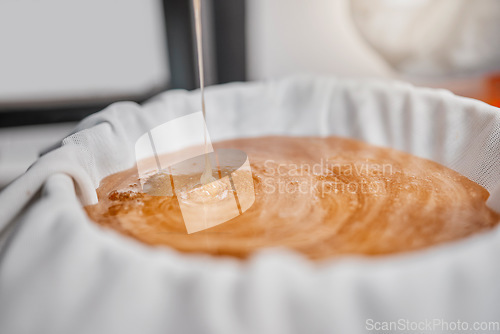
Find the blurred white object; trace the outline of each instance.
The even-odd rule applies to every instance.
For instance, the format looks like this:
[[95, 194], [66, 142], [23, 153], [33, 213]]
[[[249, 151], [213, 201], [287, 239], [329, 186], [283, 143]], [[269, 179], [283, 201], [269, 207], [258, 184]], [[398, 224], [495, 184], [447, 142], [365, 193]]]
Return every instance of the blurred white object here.
[[153, 89], [163, 88], [169, 77], [166, 43], [160, 0], [90, 0], [82, 1], [48, 0], [41, 1], [25, 0], [0, 0], [0, 104], [12, 104], [34, 102], [46, 102], [106, 98], [110, 96], [134, 96], [148, 93]]
[[468, 73], [479, 73], [500, 69], [500, 1], [495, 0], [351, 0], [353, 19], [362, 35], [393, 67], [405, 74], [420, 76], [438, 76]]
[[338, 76], [365, 77], [394, 77], [394, 71], [360, 36], [351, 19], [348, 0], [250, 0], [246, 2], [247, 14], [248, 74], [250, 80], [271, 79], [299, 73], [331, 74]]
[[[486, 233], [448, 244], [402, 255], [368, 258], [347, 256], [317, 265], [288, 251], [269, 251], [242, 263], [233, 259], [181, 254], [166, 247], [149, 247], [90, 221], [81, 205], [98, 202], [95, 190], [102, 177], [135, 166], [135, 141], [150, 127], [199, 110], [200, 92], [168, 91], [142, 107], [132, 103], [117, 103], [83, 121], [78, 127], [81, 131], [65, 139], [63, 146], [45, 155], [24, 175], [0, 194], [0, 231], [9, 224], [14, 227], [1, 247], [0, 278], [0, 333], [72, 334], [87, 333], [218, 333], [367, 333], [366, 320], [383, 321], [439, 319], [464, 322], [497, 321], [500, 307], [500, 226]], [[216, 112], [207, 117], [212, 140], [265, 135], [338, 135], [392, 147], [434, 160], [458, 171], [492, 191], [500, 187], [500, 116], [498, 109], [474, 100], [457, 97], [446, 91], [415, 88], [407, 84], [300, 77], [265, 83], [232, 84], [207, 88], [206, 103]], [[41, 197], [25, 207], [41, 187]], [[498, 209], [500, 196], [489, 203]]]

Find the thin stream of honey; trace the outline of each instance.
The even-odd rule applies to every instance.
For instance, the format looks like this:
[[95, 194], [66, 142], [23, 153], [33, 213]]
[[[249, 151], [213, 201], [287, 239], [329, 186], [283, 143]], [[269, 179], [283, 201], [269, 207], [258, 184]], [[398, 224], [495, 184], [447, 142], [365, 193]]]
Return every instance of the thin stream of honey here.
[[[195, 20], [195, 27], [196, 35], [197, 53], [199, 76], [201, 99], [202, 110], [203, 116], [206, 123], [206, 111], [204, 93], [204, 75], [203, 56], [202, 35], [201, 12], [201, 4], [200, 0], [193, 0], [193, 5]], [[208, 153], [207, 132], [206, 126], [205, 125], [204, 134], [205, 158], [205, 169], [200, 179], [200, 184], [207, 184], [211, 182], [215, 181], [215, 179], [212, 175], [212, 166], [207, 154]]]

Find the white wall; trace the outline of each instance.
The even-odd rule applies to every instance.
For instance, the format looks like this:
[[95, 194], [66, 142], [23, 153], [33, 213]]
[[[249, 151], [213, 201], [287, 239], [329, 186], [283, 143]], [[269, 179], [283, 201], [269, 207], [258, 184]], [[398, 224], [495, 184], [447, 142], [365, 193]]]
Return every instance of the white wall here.
[[274, 78], [296, 73], [317, 73], [344, 76], [366, 76], [389, 77], [394, 75], [389, 66], [376, 55], [359, 36], [352, 23], [347, 0], [247, 0], [248, 21], [247, 25], [248, 43], [248, 71], [250, 80]]
[[63, 0], [1, 0], [0, 5], [0, 104], [33, 101], [39, 101], [95, 97], [98, 96], [140, 94], [167, 81], [168, 75], [166, 43], [163, 25], [162, 12], [159, 0], [87, 0], [83, 1]]

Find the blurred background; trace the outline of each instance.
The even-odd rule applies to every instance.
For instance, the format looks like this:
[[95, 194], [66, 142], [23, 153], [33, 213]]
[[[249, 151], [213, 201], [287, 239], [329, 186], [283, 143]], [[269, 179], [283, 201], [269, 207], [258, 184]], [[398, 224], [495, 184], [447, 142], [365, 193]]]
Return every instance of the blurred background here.
[[[300, 73], [314, 73], [344, 77], [373, 77], [407, 81], [417, 85], [449, 89], [457, 94], [478, 99], [500, 107], [500, 0], [203, 0], [204, 54], [206, 65], [206, 82], [210, 85], [236, 81], [273, 79]], [[169, 89], [196, 89], [197, 85], [193, 20], [190, 0], [1, 0], [0, 5], [0, 188], [25, 171], [42, 150], [67, 135], [79, 120], [118, 100], [144, 101], [159, 92]]]

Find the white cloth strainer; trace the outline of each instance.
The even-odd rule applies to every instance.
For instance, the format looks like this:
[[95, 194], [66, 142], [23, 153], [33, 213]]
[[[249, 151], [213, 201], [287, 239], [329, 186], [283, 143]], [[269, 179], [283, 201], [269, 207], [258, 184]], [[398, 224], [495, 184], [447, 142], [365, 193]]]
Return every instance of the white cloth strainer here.
[[[95, 188], [104, 176], [134, 166], [134, 145], [137, 138], [150, 128], [179, 116], [198, 111], [199, 92], [169, 91], [142, 106], [127, 102], [115, 104], [81, 122], [73, 135], [63, 140], [61, 145], [44, 155], [22, 176], [0, 194], [0, 242], [0, 333], [365, 333], [371, 321], [430, 321], [434, 319], [475, 322], [500, 320], [500, 232], [498, 228], [487, 233], [449, 244], [403, 255], [376, 258], [344, 257], [316, 265], [286, 250], [269, 250], [255, 256], [247, 262], [196, 255], [185, 255], [169, 249], [148, 247], [90, 222], [81, 205], [96, 203]], [[274, 134], [301, 135], [337, 135], [359, 139], [378, 145], [394, 147], [441, 163], [465, 175], [491, 192], [490, 206], [500, 212], [500, 110], [480, 102], [455, 96], [447, 91], [416, 88], [402, 83], [371, 81], [355, 81], [313, 77], [294, 77], [268, 83], [235, 83], [207, 89], [208, 125], [213, 140]]]

